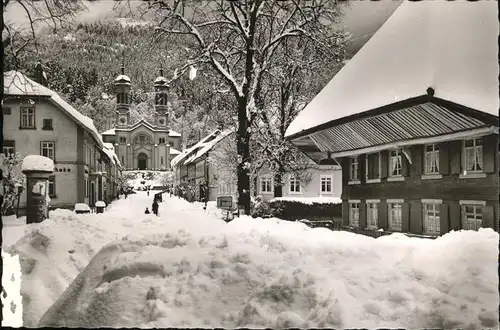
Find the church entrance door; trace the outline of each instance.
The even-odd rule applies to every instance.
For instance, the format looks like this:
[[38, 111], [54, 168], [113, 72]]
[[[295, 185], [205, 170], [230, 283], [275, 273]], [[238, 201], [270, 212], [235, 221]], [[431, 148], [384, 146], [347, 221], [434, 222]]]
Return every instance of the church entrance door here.
[[147, 160], [148, 158], [146, 154], [144, 153], [139, 153], [137, 157], [138, 165], [138, 169], [141, 170], [146, 170], [147, 168]]

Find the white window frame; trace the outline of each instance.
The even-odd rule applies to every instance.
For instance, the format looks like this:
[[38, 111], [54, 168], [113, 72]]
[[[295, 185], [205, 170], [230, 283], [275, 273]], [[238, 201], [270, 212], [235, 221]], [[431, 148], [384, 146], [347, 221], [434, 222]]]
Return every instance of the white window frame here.
[[[400, 181], [404, 180], [403, 171], [403, 154], [401, 150], [399, 149], [392, 149], [394, 150], [389, 150], [388, 169], [388, 181]], [[394, 175], [392, 170], [393, 166], [393, 158], [392, 153], [394, 152], [397, 154], [393, 157], [396, 157], [396, 159], [399, 159], [400, 167], [401, 168], [395, 168], [398, 169], [399, 174]]]
[[[440, 235], [440, 207], [442, 203], [442, 200], [434, 199], [421, 199], [422, 209], [422, 219], [423, 233], [427, 235]], [[431, 206], [431, 210], [427, 209]], [[429, 217], [430, 213], [433, 216]]]
[[351, 227], [355, 227], [359, 228], [360, 218], [359, 220], [360, 212], [360, 207], [361, 201], [359, 200], [350, 200], [348, 201], [349, 205], [349, 226]]
[[[55, 197], [56, 195], [56, 180], [55, 176], [51, 176], [48, 181], [48, 193], [49, 197]], [[50, 187], [52, 186], [53, 193], [51, 195], [50, 192]]]
[[[379, 152], [374, 152], [376, 153], [372, 153], [366, 154], [365, 159], [365, 171], [366, 183], [380, 183], [381, 181], [381, 153]], [[376, 154], [378, 155], [378, 178], [375, 178], [369, 179], [369, 174], [368, 176], [369, 168], [369, 155], [373, 155]]]
[[[272, 175], [264, 175], [260, 177], [260, 181], [259, 190], [261, 194], [269, 194], [274, 193], [274, 190], [273, 179]], [[263, 190], [263, 184], [264, 184], [266, 189]]]
[[[462, 159], [461, 164], [464, 172], [460, 174], [459, 178], [483, 178], [487, 176], [484, 172], [484, 150], [483, 146], [484, 141], [482, 136], [478, 137], [469, 139], [464, 139], [462, 142]], [[467, 167], [468, 156], [467, 154], [469, 150], [471, 150], [475, 159], [474, 169], [468, 170]], [[469, 140], [473, 142], [473, 147], [467, 147], [466, 145]], [[481, 140], [481, 144], [477, 145], [479, 140]], [[477, 169], [478, 166], [481, 169]]]
[[20, 127], [23, 128], [36, 128], [35, 123], [35, 108], [33, 107], [21, 107], [20, 110], [21, 115], [20, 120]]
[[15, 146], [3, 146], [2, 151], [5, 157], [8, 157], [15, 154]]
[[361, 184], [360, 179], [358, 176], [360, 163], [359, 160], [359, 156], [357, 156], [349, 158], [349, 179], [348, 183], [351, 184]]
[[[388, 212], [388, 222], [389, 230], [394, 231], [402, 231], [402, 224], [403, 220], [402, 217], [403, 213], [402, 212], [404, 200], [387, 200]], [[395, 209], [399, 209], [399, 215], [400, 219], [394, 219], [393, 208]], [[399, 225], [400, 226], [395, 226], [395, 224]], [[395, 206], [399, 206], [398, 208]]]
[[[289, 193], [292, 194], [302, 194], [302, 189], [300, 179], [298, 179], [295, 175], [291, 175], [289, 179]], [[297, 189], [298, 187], [298, 191]]]
[[[41, 155], [48, 158], [53, 159], [51, 160], [55, 161], [55, 142], [51, 141], [42, 141], [41, 144]], [[44, 150], [47, 150], [47, 155], [44, 155]], [[52, 152], [52, 155], [49, 154]]]
[[[378, 212], [380, 204], [380, 200], [366, 200], [366, 207], [367, 213], [366, 211], [367, 221], [367, 229], [378, 229]], [[374, 207], [371, 206], [376, 206]]]
[[[424, 173], [423, 178], [441, 178], [442, 176], [440, 173], [440, 148], [439, 144], [425, 144], [424, 147]], [[437, 166], [437, 171], [433, 171], [433, 162], [436, 168]], [[428, 151], [427, 148], [432, 147], [432, 150]]]
[[[333, 194], [333, 175], [320, 175], [320, 195], [325, 194]], [[329, 187], [330, 187], [329, 191], [327, 190], [323, 190], [323, 181], [325, 181], [325, 188], [328, 186], [327, 183], [329, 180]]]
[[[461, 206], [461, 228], [465, 230], [477, 230], [482, 227], [483, 217], [482, 209], [486, 206], [486, 202], [484, 201], [464, 200], [460, 200], [459, 202]], [[473, 207], [473, 220], [468, 222], [468, 224], [474, 223], [474, 229], [469, 228], [469, 226], [466, 226], [467, 211], [467, 207]]]

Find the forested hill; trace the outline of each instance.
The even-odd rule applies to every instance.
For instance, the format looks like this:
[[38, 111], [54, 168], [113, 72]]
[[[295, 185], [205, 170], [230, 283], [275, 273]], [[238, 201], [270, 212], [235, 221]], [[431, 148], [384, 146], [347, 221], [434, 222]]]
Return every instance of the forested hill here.
[[[144, 118], [151, 119], [153, 112], [153, 81], [158, 76], [161, 62], [166, 77], [172, 77], [175, 68], [181, 67], [189, 54], [189, 45], [184, 41], [180, 43], [174, 38], [155, 39], [153, 26], [137, 23], [127, 23], [123, 21], [87, 23], [53, 33], [47, 33], [37, 41], [38, 55], [34, 48], [26, 49], [16, 57], [7, 52], [4, 62], [5, 71], [17, 69], [34, 78], [34, 65], [37, 60], [41, 60], [47, 74], [49, 87], [57, 92], [84, 114], [94, 119], [96, 126], [101, 132], [109, 128], [114, 112], [115, 99], [113, 81], [120, 72], [123, 60], [125, 64], [125, 73], [132, 79], [132, 116], [134, 121]], [[188, 145], [214, 128], [230, 125], [231, 115], [227, 115], [233, 106], [228, 97], [212, 92], [221, 84], [211, 71], [198, 68], [196, 79], [190, 80], [184, 76], [171, 85], [170, 102], [172, 107], [171, 128], [183, 134]]]

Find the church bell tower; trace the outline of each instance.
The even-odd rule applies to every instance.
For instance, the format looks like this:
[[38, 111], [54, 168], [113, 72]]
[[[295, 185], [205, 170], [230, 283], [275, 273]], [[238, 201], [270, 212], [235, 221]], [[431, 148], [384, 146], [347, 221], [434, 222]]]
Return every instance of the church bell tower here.
[[156, 78], [154, 82], [155, 94], [155, 118], [156, 122], [155, 125], [160, 128], [168, 128], [168, 93], [169, 87], [167, 79], [163, 75], [163, 70], [164, 69], [160, 68], [160, 75]]
[[116, 101], [117, 99], [116, 108], [116, 118], [115, 127], [120, 128], [126, 128], [130, 123], [130, 94], [131, 82], [129, 77], [125, 74], [124, 65], [122, 65], [121, 74], [115, 78], [114, 84], [115, 82]]

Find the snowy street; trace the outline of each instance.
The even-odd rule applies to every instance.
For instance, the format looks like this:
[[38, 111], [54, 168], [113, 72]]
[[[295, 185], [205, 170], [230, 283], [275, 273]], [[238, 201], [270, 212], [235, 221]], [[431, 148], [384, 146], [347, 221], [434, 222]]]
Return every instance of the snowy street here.
[[[25, 226], [26, 235], [8, 251], [17, 251], [23, 259], [24, 276], [22, 284], [24, 318], [25, 326], [134, 327], [316, 327], [491, 328], [498, 327], [498, 277], [497, 272], [498, 234], [491, 229], [449, 233], [435, 240], [412, 238], [396, 234], [376, 239], [350, 233], [318, 228], [312, 229], [303, 224], [273, 219], [255, 219], [245, 216], [228, 223], [221, 220], [213, 204], [205, 211], [200, 203], [192, 203], [164, 194], [159, 217], [144, 214], [145, 207], [151, 208], [152, 197], [142, 191], [111, 204], [104, 214], [79, 215], [67, 210], [52, 211], [49, 219], [42, 223]], [[19, 226], [4, 227], [3, 235], [13, 242], [18, 240], [11, 235], [20, 235]]]

